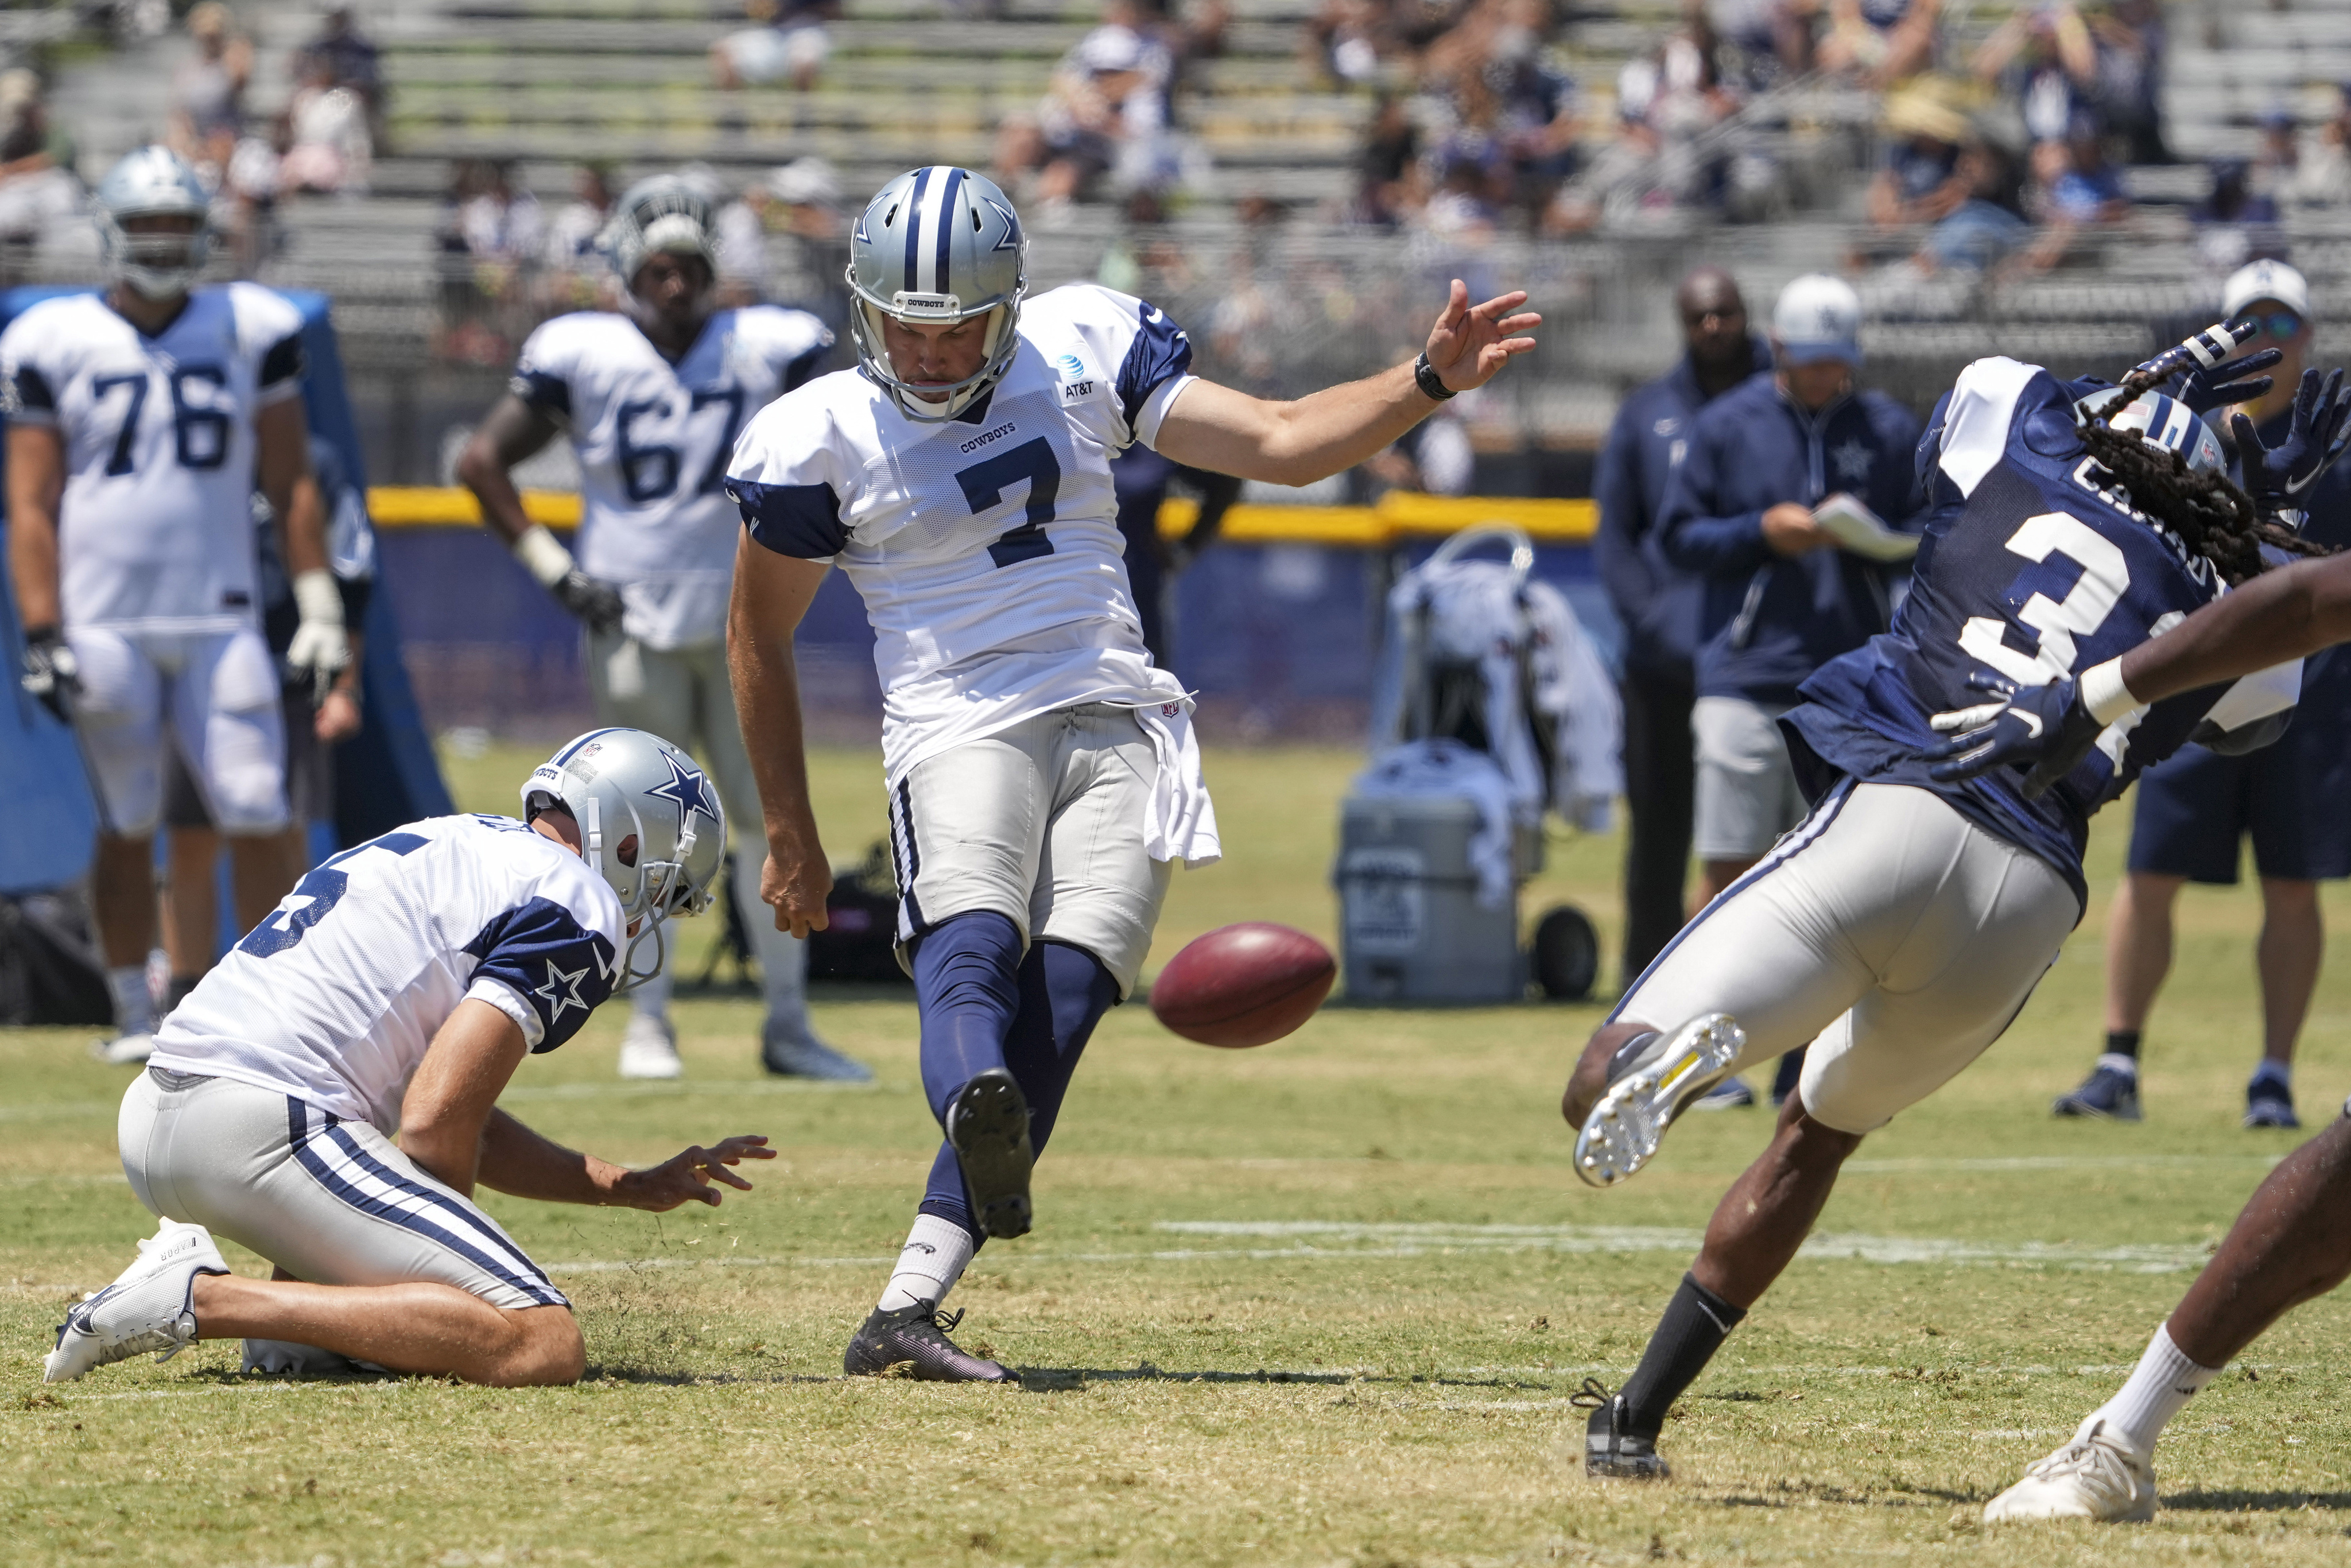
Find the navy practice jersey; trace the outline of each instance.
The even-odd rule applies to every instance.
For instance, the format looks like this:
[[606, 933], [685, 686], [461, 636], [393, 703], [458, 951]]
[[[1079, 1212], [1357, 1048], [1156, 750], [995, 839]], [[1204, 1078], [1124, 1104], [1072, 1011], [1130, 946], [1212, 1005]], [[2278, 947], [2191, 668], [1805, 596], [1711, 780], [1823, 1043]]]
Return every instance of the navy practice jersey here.
[[2008, 767], [1956, 785], [1933, 782], [1922, 753], [1939, 740], [1928, 723], [1932, 715], [1991, 701], [1969, 678], [1989, 673], [2026, 686], [2076, 674], [2161, 632], [2226, 591], [2213, 568], [2165, 527], [2135, 509], [2086, 454], [2072, 408], [2087, 385], [2062, 382], [2041, 368], [1995, 357], [1969, 366], [1920, 446], [1932, 511], [1915, 568], [1914, 585], [1890, 632], [1826, 665], [1802, 686], [1802, 704], [1782, 720], [1809, 787], [1834, 773], [1933, 789], [1980, 826], [2053, 863], [2085, 896], [2080, 861], [2089, 816], [2121, 793], [2139, 770], [2177, 750], [2206, 717], [2232, 729], [2292, 705], [2298, 667], [2176, 696], [2118, 720], [2079, 767], [2037, 800], [2023, 796], [2024, 769]]

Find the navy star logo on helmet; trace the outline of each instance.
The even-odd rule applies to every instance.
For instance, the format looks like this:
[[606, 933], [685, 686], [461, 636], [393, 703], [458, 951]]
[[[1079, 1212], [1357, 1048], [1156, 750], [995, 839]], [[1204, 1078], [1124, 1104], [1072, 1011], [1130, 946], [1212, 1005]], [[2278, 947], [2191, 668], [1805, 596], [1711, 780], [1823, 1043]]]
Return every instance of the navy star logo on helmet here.
[[667, 764], [672, 777], [668, 781], [644, 792], [650, 797], [671, 800], [679, 807], [682, 823], [690, 827], [695, 814], [700, 814], [715, 827], [722, 821], [711, 796], [706, 774], [697, 769], [683, 766], [676, 756], [664, 751], [662, 760]]

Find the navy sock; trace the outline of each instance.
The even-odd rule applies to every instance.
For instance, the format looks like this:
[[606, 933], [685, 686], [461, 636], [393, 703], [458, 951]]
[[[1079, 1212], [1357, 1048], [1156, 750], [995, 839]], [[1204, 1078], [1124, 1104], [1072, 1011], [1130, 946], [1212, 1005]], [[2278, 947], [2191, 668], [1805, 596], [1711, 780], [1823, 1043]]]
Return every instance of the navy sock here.
[[953, 1096], [977, 1072], [1006, 1065], [1006, 1040], [1019, 1004], [1019, 971], [1022, 963], [1021, 936], [1010, 919], [992, 911], [955, 915], [923, 935], [914, 952], [913, 971], [920, 1018], [921, 1068], [926, 1096], [935, 1117], [943, 1120]]
[[1672, 1404], [1700, 1374], [1728, 1335], [1747, 1314], [1699, 1284], [1691, 1274], [1686, 1274], [1635, 1369], [1619, 1391], [1625, 1401], [1625, 1430], [1653, 1438], [1660, 1430]]
[[[1032, 1150], [1041, 1155], [1078, 1061], [1100, 1018], [1119, 1000], [1116, 982], [1101, 963], [1083, 949], [1049, 941], [1035, 944], [1018, 970], [1018, 1009], [1001, 1043], [1001, 1061], [1019, 1082], [1029, 1106]], [[919, 1210], [959, 1225], [981, 1242], [985, 1239], [971, 1214], [958, 1164], [951, 1148], [943, 1145], [936, 1155]]]

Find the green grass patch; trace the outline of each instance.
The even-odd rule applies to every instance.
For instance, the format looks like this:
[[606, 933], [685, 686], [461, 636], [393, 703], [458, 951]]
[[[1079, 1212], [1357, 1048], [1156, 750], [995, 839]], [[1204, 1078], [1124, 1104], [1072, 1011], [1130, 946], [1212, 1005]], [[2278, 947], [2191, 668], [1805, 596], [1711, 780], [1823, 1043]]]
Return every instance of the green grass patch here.
[[[43, 1388], [37, 1364], [66, 1301], [118, 1272], [152, 1224], [121, 1181], [111, 1134], [124, 1073], [90, 1061], [76, 1031], [0, 1032], [0, 1537], [11, 1563], [437, 1564], [939, 1563], [2110, 1563], [2351, 1561], [2346, 1305], [2330, 1298], [2295, 1313], [2189, 1409], [2158, 1455], [2166, 1511], [2153, 1527], [1980, 1530], [1979, 1507], [2107, 1394], [2290, 1135], [2239, 1130], [2241, 1082], [2257, 1052], [2251, 889], [2187, 894], [2175, 975], [2149, 1036], [2145, 1125], [2054, 1123], [2045, 1105], [2083, 1073], [2098, 1043], [2101, 921], [2126, 820], [2113, 813], [2094, 843], [2094, 911], [2016, 1028], [1976, 1067], [1865, 1145], [1823, 1218], [1823, 1248], [1797, 1262], [1681, 1406], [1663, 1441], [1677, 1478], [1651, 1489], [1584, 1482], [1573, 1395], [1588, 1375], [1614, 1384], [1636, 1356], [1717, 1197], [1766, 1136], [1761, 1112], [1691, 1118], [1653, 1171], [1607, 1195], [1573, 1181], [1555, 1105], [1565, 1070], [1602, 1005], [1437, 1011], [1328, 1009], [1292, 1039], [1253, 1053], [1190, 1047], [1129, 1006], [1105, 1020], [1039, 1174], [1037, 1231], [984, 1250], [953, 1304], [970, 1309], [958, 1337], [1029, 1371], [1022, 1391], [841, 1379], [839, 1355], [902, 1238], [935, 1140], [920, 1094], [911, 1003], [868, 992], [816, 1005], [827, 1037], [877, 1068], [872, 1088], [810, 1088], [758, 1077], [754, 1001], [682, 1003], [683, 1082], [625, 1086], [614, 1078], [620, 1009], [519, 1073], [508, 1104], [555, 1137], [636, 1162], [736, 1131], [768, 1132], [785, 1153], [720, 1210], [657, 1218], [487, 1200], [579, 1303], [592, 1366], [576, 1389], [494, 1392], [420, 1380], [288, 1385], [240, 1377], [233, 1344]], [[1266, 917], [1333, 934], [1328, 862], [1352, 756], [1297, 749], [1211, 756], [1228, 861], [1177, 878], [1154, 961], [1215, 925]], [[878, 758], [838, 750], [813, 761], [827, 848], [852, 861], [883, 831]], [[1614, 943], [1616, 841], [1560, 839], [1528, 904], [1580, 902]], [[2326, 981], [2307, 1032], [2299, 1095], [2314, 1123], [2351, 1087], [2344, 997]], [[528, 756], [504, 749], [449, 765], [467, 808], [507, 811]]]

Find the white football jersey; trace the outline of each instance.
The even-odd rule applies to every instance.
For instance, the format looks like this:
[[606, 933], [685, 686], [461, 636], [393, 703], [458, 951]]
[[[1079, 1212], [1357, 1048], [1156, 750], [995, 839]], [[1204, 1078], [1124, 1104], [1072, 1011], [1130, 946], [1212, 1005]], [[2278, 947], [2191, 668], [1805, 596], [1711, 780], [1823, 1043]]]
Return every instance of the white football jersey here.
[[1022, 305], [1012, 365], [990, 393], [951, 422], [908, 420], [873, 382], [855, 370], [824, 376], [762, 410], [737, 443], [727, 483], [755, 540], [786, 556], [836, 561], [862, 594], [877, 637], [875, 658], [885, 696], [884, 763], [893, 782], [925, 757], [1051, 709], [1093, 700], [1144, 704], [1183, 698], [1181, 685], [1150, 664], [1123, 561], [1110, 460], [1137, 440], [1152, 445], [1167, 408], [1189, 381], [1190, 342], [1155, 307], [1093, 284], [1053, 289]]
[[514, 1019], [535, 1053], [562, 1045], [611, 990], [623, 932], [619, 897], [578, 855], [517, 821], [491, 816], [453, 816], [422, 821], [334, 856], [314, 870], [205, 977], [158, 1030], [153, 1063], [168, 1070], [220, 1076], [298, 1097], [334, 1115], [396, 1132], [404, 1092], [434, 1035], [464, 998], [482, 999]]
[[303, 366], [300, 314], [289, 301], [265, 287], [242, 282], [193, 290], [178, 318], [152, 340], [96, 294], [66, 295], [34, 305], [0, 333], [0, 407], [12, 421], [56, 426], [65, 446], [66, 481], [58, 513], [63, 623], [157, 632], [217, 632], [256, 622], [253, 515], [256, 411], [298, 394]]
[[512, 391], [565, 427], [579, 456], [584, 511], [574, 549], [583, 572], [620, 587], [625, 607], [624, 632], [656, 649], [710, 643], [722, 636], [740, 520], [723, 487], [736, 440], [753, 413], [809, 379], [833, 342], [830, 329], [805, 311], [762, 306], [716, 311], [684, 357], [673, 364], [627, 315], [588, 311], [551, 319], [531, 334], [519, 353]]

